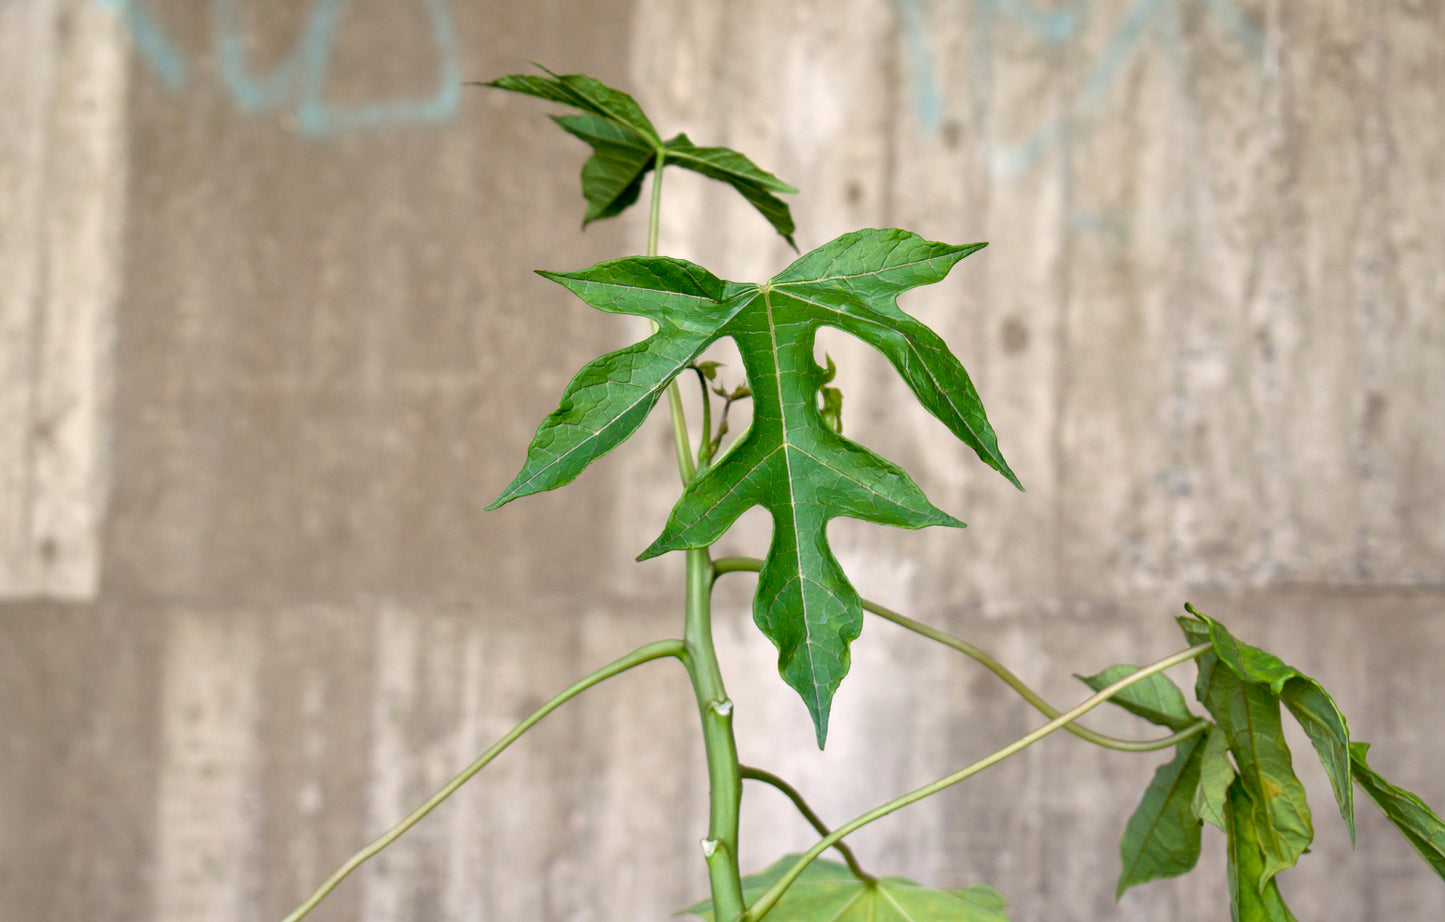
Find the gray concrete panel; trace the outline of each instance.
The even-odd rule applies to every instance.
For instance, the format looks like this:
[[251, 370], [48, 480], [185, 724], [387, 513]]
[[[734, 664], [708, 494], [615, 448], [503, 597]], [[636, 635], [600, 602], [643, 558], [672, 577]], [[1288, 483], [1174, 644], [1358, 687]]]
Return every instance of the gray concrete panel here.
[[[1182, 645], [1172, 619], [1187, 599], [1324, 683], [1383, 774], [1444, 810], [1441, 668], [1445, 652], [1445, 175], [1445, 10], [1423, 3], [934, 0], [817, 2], [238, 3], [51, 1], [0, 7], [0, 165], [0, 598], [0, 918], [52, 920], [278, 919], [334, 868], [564, 685], [643, 642], [679, 633], [680, 561], [631, 562], [661, 528], [676, 488], [671, 436], [661, 414], [567, 489], [482, 512], [518, 467], [534, 429], [582, 362], [647, 334], [645, 322], [596, 314], [531, 269], [573, 269], [643, 249], [638, 215], [579, 232], [582, 147], [547, 123], [544, 103], [456, 84], [543, 64], [596, 75], [637, 95], [663, 133], [737, 147], [802, 190], [794, 205], [805, 250], [857, 226], [904, 225], [934, 239], [991, 243], [902, 305], [941, 332], [969, 367], [1027, 493], [1015, 492], [917, 408], [886, 360], [841, 334], [820, 340], [839, 365], [846, 434], [908, 467], [931, 498], [971, 527], [907, 532], [836, 521], [829, 536], [861, 593], [975, 641], [1063, 706], [1085, 694], [1071, 674], [1160, 657]], [[660, 919], [704, 894], [705, 787], [692, 697], [676, 664], [659, 662], [586, 695], [548, 719], [445, 807], [339, 888], [317, 919]], [[1209, 828], [1199, 871], [1113, 897], [1122, 824], [1162, 757], [1105, 753], [1063, 735], [856, 836], [866, 865], [938, 885], [994, 884], [1024, 920], [1225, 918], [1222, 842]], [[747, 574], [721, 583], [714, 617], [744, 760], [785, 774], [833, 824], [985, 754], [1042, 722], [997, 680], [958, 655], [870, 618], [836, 702], [828, 751], [817, 752], [805, 711], [776, 675], [774, 648], [752, 627]], [[1353, 852], [1306, 739], [1295, 733], [1296, 764], [1314, 796], [1316, 846], [1281, 883], [1299, 919], [1436, 919], [1445, 900], [1440, 882], [1363, 798]], [[731, 191], [668, 173], [661, 247], [739, 281], [767, 278], [793, 254]], [[773, 791], [747, 787], [744, 866], [810, 845], [812, 835]], [[770, 523], [754, 512], [720, 543], [719, 553], [760, 555]], [[1131, 737], [1149, 733], [1120, 714], [1095, 713], [1092, 725]]]

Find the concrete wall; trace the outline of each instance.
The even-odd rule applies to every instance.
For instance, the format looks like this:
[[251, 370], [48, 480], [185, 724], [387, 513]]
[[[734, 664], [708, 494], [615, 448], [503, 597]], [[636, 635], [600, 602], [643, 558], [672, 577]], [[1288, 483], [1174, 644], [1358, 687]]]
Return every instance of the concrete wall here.
[[[975, 640], [1062, 704], [1081, 696], [1071, 674], [1164, 655], [1181, 645], [1171, 619], [1186, 598], [1322, 680], [1388, 777], [1445, 808], [1445, 165], [1445, 6], [1408, 1], [1126, 0], [535, 1], [527, 3], [16, 0], [0, 4], [0, 640], [0, 919], [278, 919], [336, 866], [557, 689], [639, 643], [678, 633], [679, 562], [630, 563], [661, 527], [675, 482], [662, 418], [567, 490], [482, 513], [519, 464], [532, 430], [582, 361], [639, 335], [639, 325], [592, 312], [528, 269], [571, 269], [642, 248], [638, 217], [578, 233], [580, 149], [527, 100], [456, 85], [544, 63], [630, 88], [664, 131], [737, 147], [804, 190], [794, 206], [804, 250], [860, 225], [903, 225], [934, 239], [993, 243], [905, 305], [944, 335], [972, 370], [1026, 495], [981, 467], [921, 410], [880, 357], [840, 336], [826, 341], [841, 370], [848, 433], [908, 467], [937, 504], [971, 522], [968, 531], [898, 532], [837, 522], [834, 542], [863, 594]], [[661, 919], [705, 892], [700, 745], [683, 675], [657, 664], [565, 708], [331, 899], [317, 919]], [[1224, 918], [1222, 843], [1210, 833], [1196, 874], [1112, 897], [1121, 824], [1161, 758], [1111, 754], [1062, 737], [857, 837], [866, 864], [940, 885], [992, 882], [1024, 921]], [[823, 754], [746, 613], [750, 576], [722, 584], [716, 625], [745, 760], [787, 774], [834, 823], [988, 752], [1039, 723], [991, 676], [880, 621], [867, 624]], [[1354, 854], [1302, 738], [1296, 740], [1316, 811], [1317, 847], [1282, 884], [1300, 919], [1438, 919], [1445, 888], [1366, 803]], [[741, 280], [770, 276], [790, 255], [753, 212], [700, 180], [669, 174], [661, 248]], [[811, 839], [776, 794], [749, 790], [744, 862], [754, 868]], [[720, 550], [758, 554], [768, 523], [751, 516]], [[1096, 726], [1139, 733], [1108, 714]]]

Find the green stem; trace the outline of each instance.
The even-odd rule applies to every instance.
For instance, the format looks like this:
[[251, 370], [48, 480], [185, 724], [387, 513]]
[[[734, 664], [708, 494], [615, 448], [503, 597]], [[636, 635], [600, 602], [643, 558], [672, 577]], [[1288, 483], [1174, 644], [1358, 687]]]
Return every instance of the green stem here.
[[[708, 548], [699, 548], [686, 551], [686, 601], [683, 660], [692, 683], [700, 713], [705, 754], [709, 777], [709, 826], [702, 843], [717, 919], [734, 919], [744, 911], [737, 847], [742, 783], [732, 722], [733, 705], [727, 695], [714, 647], [711, 628], [711, 592], [715, 578]], [[678, 384], [674, 379], [667, 389], [679, 473], [685, 486], [696, 476], [697, 468], [687, 440], [687, 423]], [[648, 257], [657, 256], [662, 182], [666, 152], [659, 149], [655, 163], [648, 236]]]
[[[820, 836], [828, 836], [830, 831], [824, 822], [806, 802], [799, 791], [779, 776], [761, 769], [748, 766], [741, 766], [741, 775], [744, 780], [755, 780], [772, 786], [788, 797], [798, 811], [814, 828]], [[833, 846], [842, 856], [855, 877], [864, 882], [873, 882], [877, 879], [863, 870], [851, 849], [840, 839]]]
[[469, 780], [524, 733], [562, 704], [589, 688], [643, 663], [666, 657], [676, 657], [686, 662], [687, 650], [686, 642], [673, 639], [654, 642], [641, 647], [586, 676], [552, 698], [501, 738], [423, 804], [384, 834], [353, 855], [304, 902], [282, 921], [296, 922], [308, 914], [351, 872], [402, 835]]
[[741, 793], [741, 772], [732, 725], [733, 705], [725, 689], [712, 638], [710, 612], [713, 569], [707, 548], [686, 550], [687, 586], [685, 633], [686, 653], [684, 661], [691, 678], [700, 714], [709, 780], [709, 822], [707, 835], [702, 844], [708, 868], [716, 919], [736, 919], [744, 910], [738, 854], [738, 836]]
[[[675, 451], [679, 472], [684, 486], [696, 476], [696, 466], [687, 438], [687, 429], [685, 413], [679, 388], [675, 380], [667, 386], [667, 396], [673, 427]], [[658, 253], [662, 181], [665, 163], [665, 150], [659, 149], [656, 156], [648, 228], [647, 257], [656, 257]]]
[[660, 148], [655, 155], [654, 174], [651, 197], [648, 230], [647, 255], [651, 257], [658, 255], [659, 238], [662, 179], [666, 158], [666, 151]]
[[696, 456], [698, 468], [702, 469], [707, 466], [713, 455], [715, 450], [712, 440], [711, 408], [709, 390], [709, 383], [703, 372], [698, 366], [694, 365], [692, 369], [696, 372], [700, 385], [701, 421], [701, 433], [700, 442]]
[[[907, 617], [883, 606], [865, 599], [861, 604], [865, 610], [908, 630], [963, 653], [978, 662], [1007, 684], [1044, 715], [1055, 719], [1062, 713], [997, 660], [979, 648], [959, 638]], [[1064, 728], [1073, 735], [1102, 747], [1118, 751], [1143, 752], [1166, 749], [1200, 732], [1209, 724], [1201, 718], [1197, 723], [1170, 735], [1150, 740], [1135, 741], [1122, 739], [1070, 724]], [[716, 574], [730, 572], [756, 572], [762, 562], [753, 558], [734, 557], [719, 559], [713, 563]]]
[[1211, 643], [1202, 643], [1191, 647], [1146, 666], [1111, 684], [1053, 720], [995, 752], [953, 773], [879, 806], [855, 818], [822, 838], [806, 852], [739, 918], [739, 922], [758, 922], [771, 910], [786, 890], [815, 858], [845, 836], [878, 819], [975, 775], [1063, 727], [1131, 685], [1149, 676], [1194, 658], [1214, 648]]

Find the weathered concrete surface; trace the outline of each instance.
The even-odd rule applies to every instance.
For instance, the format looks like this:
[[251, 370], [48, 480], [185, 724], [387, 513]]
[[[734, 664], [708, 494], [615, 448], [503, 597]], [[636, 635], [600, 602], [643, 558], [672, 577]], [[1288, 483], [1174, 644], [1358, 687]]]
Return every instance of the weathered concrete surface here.
[[111, 367], [126, 173], [125, 138], [126, 57], [115, 17], [91, 5], [43, 0], [0, 6], [0, 181], [0, 435], [0, 598], [35, 596], [83, 600], [95, 597], [101, 558], [99, 537], [109, 475]]
[[[528, 270], [578, 267], [641, 247], [637, 219], [577, 233], [579, 146], [549, 125], [539, 103], [454, 85], [544, 63], [632, 88], [662, 129], [737, 147], [804, 190], [794, 205], [805, 249], [860, 225], [897, 224], [939, 239], [993, 244], [904, 305], [943, 333], [969, 366], [1028, 494], [1019, 494], [951, 443], [876, 354], [840, 336], [825, 341], [841, 368], [847, 433], [910, 468], [935, 502], [971, 522], [967, 532], [894, 532], [841, 521], [831, 534], [861, 592], [991, 649], [1059, 704], [1081, 695], [1072, 674], [1163, 655], [1180, 645], [1171, 618], [1187, 598], [1323, 681], [1386, 776], [1445, 808], [1445, 385], [1445, 10], [1428, 3], [950, 0], [750, 2], [202, 4], [54, 1], [0, 6], [0, 167], [0, 828], [0, 919], [278, 919], [359, 845], [397, 819], [559, 687], [642, 642], [677, 633], [678, 562], [630, 563], [660, 527], [676, 480], [660, 419], [566, 490], [483, 514], [577, 366], [643, 329], [588, 310]], [[683, 675], [658, 663], [560, 710], [449, 805], [337, 890], [317, 919], [661, 919], [705, 892], [700, 744]], [[1208, 831], [1200, 870], [1113, 898], [1118, 832], [1160, 758], [1113, 755], [1061, 737], [857, 837], [867, 864], [942, 885], [989, 881], [1011, 898], [1016, 920], [1225, 918], [1221, 842]], [[991, 675], [879, 621], [867, 624], [823, 754], [746, 613], [750, 576], [721, 584], [716, 627], [745, 760], [787, 774], [834, 823], [988, 752], [1040, 722]], [[1437, 919], [1445, 888], [1365, 802], [1353, 854], [1302, 736], [1297, 761], [1314, 796], [1318, 842], [1282, 885], [1300, 919]], [[668, 175], [662, 248], [738, 279], [771, 275], [791, 254], [749, 209], [692, 177]], [[744, 817], [750, 868], [811, 842], [775, 793], [749, 790]], [[749, 516], [722, 551], [758, 554], [768, 523]], [[1115, 714], [1095, 725], [1139, 734]]]

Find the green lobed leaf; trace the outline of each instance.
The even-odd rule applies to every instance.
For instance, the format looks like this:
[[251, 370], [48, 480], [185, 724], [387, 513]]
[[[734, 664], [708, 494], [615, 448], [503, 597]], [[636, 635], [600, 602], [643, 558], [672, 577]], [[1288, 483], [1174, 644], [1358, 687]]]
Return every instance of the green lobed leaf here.
[[645, 175], [656, 167], [660, 155], [664, 165], [677, 165], [733, 186], [795, 250], [793, 219], [788, 205], [776, 195], [796, 193], [796, 189], [760, 168], [742, 153], [723, 147], [698, 147], [682, 134], [664, 142], [634, 98], [584, 74], [559, 75], [539, 66], [542, 75], [510, 75], [482, 84], [571, 106], [582, 111], [579, 115], [553, 117], [557, 124], [592, 147], [593, 153], [583, 166], [581, 179], [584, 197], [588, 204], [583, 224], [616, 216], [638, 200]]
[[[1161, 673], [1156, 673], [1120, 691], [1109, 701], [1150, 722], [1179, 732], [1195, 724], [1201, 720], [1189, 710], [1184, 694], [1173, 681]], [[1075, 676], [1097, 692], [1139, 670], [1136, 665], [1117, 664], [1093, 676]]]
[[1233, 765], [1229, 760], [1227, 737], [1217, 725], [1210, 725], [1201, 758], [1199, 783], [1192, 801], [1191, 808], [1194, 816], [1217, 827], [1222, 831], [1226, 830], [1226, 815], [1228, 790], [1238, 776]]
[[660, 328], [649, 339], [589, 363], [568, 386], [557, 409], [539, 427], [521, 471], [491, 506], [564, 484], [636, 430], [669, 382], [717, 338], [732, 336], [738, 347], [754, 403], [750, 428], [686, 487], [660, 536], [640, 557], [713, 544], [745, 510], [760, 504], [773, 515], [773, 540], [760, 571], [753, 618], [778, 648], [780, 674], [800, 693], [814, 720], [820, 746], [824, 743], [831, 699], [849, 666], [848, 646], [861, 632], [862, 602], [830, 550], [825, 530], [830, 519], [841, 516], [909, 528], [963, 524], [934, 507], [902, 469], [830, 428], [818, 403], [826, 372], [813, 358], [815, 331], [825, 324], [888, 346], [916, 395], [953, 431], [962, 432], [981, 459], [1017, 483], [997, 449], [996, 439], [962, 365], [932, 332], [895, 306], [901, 291], [942, 279], [956, 262], [981, 246], [930, 243], [901, 230], [866, 230], [846, 235], [797, 260], [765, 286], [721, 281], [693, 263], [663, 257], [622, 259], [571, 274], [543, 273], [600, 310], [650, 317]]
[[712, 545], [750, 507], [761, 504], [773, 516], [773, 540], [760, 570], [753, 619], [778, 648], [780, 673], [803, 699], [813, 718], [820, 747], [825, 743], [830, 700], [849, 668], [848, 647], [862, 630], [861, 600], [828, 547], [827, 522], [838, 515], [907, 528], [963, 524], [933, 506], [904, 470], [833, 431], [820, 414], [818, 393], [826, 373], [813, 359], [816, 329], [827, 324], [875, 343], [884, 330], [917, 373], [905, 377], [926, 406], [953, 428], [962, 427], [979, 457], [1017, 482], [1000, 457], [980, 402], [970, 388], [943, 395], [942, 388], [968, 378], [962, 366], [933, 333], [896, 307], [896, 296], [909, 288], [941, 280], [956, 262], [979, 247], [930, 243], [904, 230], [867, 230], [848, 234], [800, 258], [766, 285], [730, 288], [744, 303], [722, 330], [737, 343], [753, 398], [751, 427], [685, 489], [659, 538], [641, 556], [642, 560], [667, 551]]
[[1237, 639], [1221, 623], [1187, 605], [1186, 609], [1208, 627], [1208, 637], [1221, 661], [1244, 681], [1265, 685], [1283, 702], [1311, 740], [1329, 779], [1341, 815], [1354, 842], [1355, 830], [1348, 729], [1344, 718], [1333, 700], [1318, 682], [1268, 652]]
[[[1283, 731], [1278, 699], [1268, 686], [1246, 681], [1226, 666], [1215, 652], [1207, 652], [1198, 658], [1197, 696], [1223, 730], [1255, 812], [1252, 818], [1264, 856], [1260, 888], [1278, 871], [1294, 866], [1313, 839], [1313, 828], [1304, 789], [1293, 770], [1291, 756]], [[1210, 635], [1204, 621], [1181, 617], [1180, 623], [1191, 643], [1200, 643]]]
[[718, 337], [715, 328], [729, 316], [724, 283], [700, 267], [682, 260], [639, 257], [603, 263], [575, 274], [542, 273], [600, 310], [646, 317], [658, 323], [658, 331], [644, 341], [595, 360], [584, 367], [565, 388], [559, 407], [542, 422], [530, 446], [521, 472], [488, 508], [492, 510], [518, 497], [566, 485], [590, 464], [630, 436], [641, 424], [669, 383]]
[[1417, 795], [1391, 784], [1373, 770], [1365, 761], [1370, 744], [1352, 741], [1349, 748], [1354, 771], [1354, 778], [1411, 845], [1441, 878], [1445, 880], [1445, 823]]
[[[859, 880], [844, 864], [819, 859], [811, 862], [767, 915], [768, 922], [959, 922], [1007, 922], [1006, 901], [992, 888], [980, 884], [964, 889], [944, 890], [926, 888], [902, 877], [890, 877], [872, 881]], [[789, 854], [763, 871], [743, 878], [743, 898], [750, 905], [789, 869], [799, 856]], [[683, 911], [714, 922], [711, 900], [704, 900]]]
[[1231, 918], [1234, 922], [1297, 922], [1279, 892], [1277, 882], [1268, 872], [1256, 820], [1260, 812], [1241, 780], [1229, 786], [1224, 826], [1227, 834], [1227, 876], [1230, 894]]
[[1201, 823], [1192, 810], [1192, 801], [1199, 782], [1204, 740], [1198, 734], [1177, 745], [1174, 759], [1157, 769], [1140, 803], [1129, 819], [1120, 844], [1121, 870], [1115, 897], [1121, 896], [1128, 888], [1151, 880], [1178, 876], [1192, 869], [1200, 856]]

